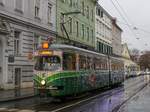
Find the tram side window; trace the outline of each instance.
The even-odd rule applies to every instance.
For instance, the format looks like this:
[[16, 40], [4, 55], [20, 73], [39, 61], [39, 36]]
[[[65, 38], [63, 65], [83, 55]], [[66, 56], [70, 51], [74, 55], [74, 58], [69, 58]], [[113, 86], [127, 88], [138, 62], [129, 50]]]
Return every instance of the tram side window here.
[[91, 68], [91, 62], [92, 64], [91, 59], [90, 57], [87, 57], [87, 67], [86, 67], [89, 71]]
[[85, 56], [81, 56], [80, 54], [79, 63], [79, 69], [82, 70], [86, 70], [86, 57]]
[[63, 70], [76, 70], [76, 58], [75, 54], [69, 53], [64, 53], [63, 56]]
[[100, 70], [100, 68], [101, 62], [97, 59], [95, 57], [94, 61], [94, 65], [95, 65], [94, 69], [96, 70]]

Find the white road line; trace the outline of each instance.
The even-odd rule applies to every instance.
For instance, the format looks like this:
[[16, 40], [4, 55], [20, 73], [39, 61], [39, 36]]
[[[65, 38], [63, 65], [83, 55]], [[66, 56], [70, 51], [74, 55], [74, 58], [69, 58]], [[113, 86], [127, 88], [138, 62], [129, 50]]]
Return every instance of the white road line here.
[[21, 111], [16, 111], [19, 112], [37, 112], [33, 110], [19, 110]]
[[0, 108], [0, 111], [3, 112], [1, 111], [6, 111], [8, 109], [6, 108]]
[[5, 112], [3, 111], [8, 112], [36, 112], [34, 110], [30, 110], [20, 109], [10, 108], [12, 109], [6, 108], [0, 108], [0, 112]]

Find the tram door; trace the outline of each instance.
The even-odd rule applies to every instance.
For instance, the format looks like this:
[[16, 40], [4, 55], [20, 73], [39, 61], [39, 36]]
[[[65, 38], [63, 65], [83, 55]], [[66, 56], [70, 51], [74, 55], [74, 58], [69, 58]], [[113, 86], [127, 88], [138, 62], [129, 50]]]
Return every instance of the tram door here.
[[21, 68], [15, 68], [15, 88], [20, 88], [21, 84]]

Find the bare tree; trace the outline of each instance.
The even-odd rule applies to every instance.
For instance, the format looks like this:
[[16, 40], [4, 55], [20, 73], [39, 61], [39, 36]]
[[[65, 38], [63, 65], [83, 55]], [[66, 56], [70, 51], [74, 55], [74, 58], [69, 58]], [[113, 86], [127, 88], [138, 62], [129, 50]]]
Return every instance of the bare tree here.
[[135, 48], [134, 48], [130, 50], [130, 55], [139, 55], [140, 54], [140, 50], [139, 50]]
[[136, 63], [140, 62], [139, 61], [140, 54], [140, 50], [139, 50], [135, 48], [130, 50], [130, 54], [132, 61], [134, 61]]
[[143, 70], [149, 69], [150, 71], [150, 51], [146, 51], [143, 55], [140, 56], [139, 63], [141, 67], [142, 71]]

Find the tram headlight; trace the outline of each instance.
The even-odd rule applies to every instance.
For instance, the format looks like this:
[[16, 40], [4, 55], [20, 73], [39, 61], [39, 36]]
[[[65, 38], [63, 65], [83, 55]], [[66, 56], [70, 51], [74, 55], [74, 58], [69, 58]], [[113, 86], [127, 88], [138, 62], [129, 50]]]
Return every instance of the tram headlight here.
[[47, 84], [46, 83], [45, 80], [42, 80], [41, 83], [43, 85]]

